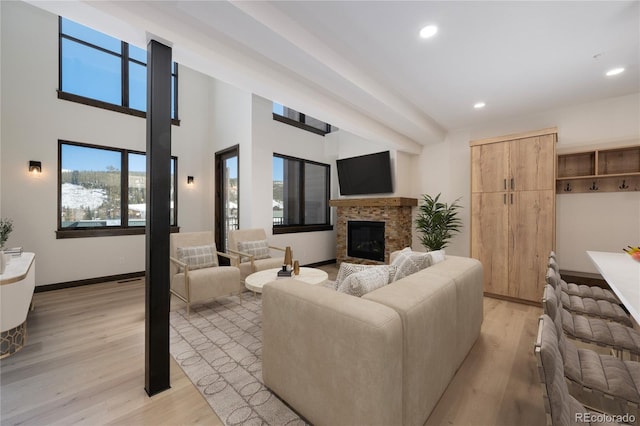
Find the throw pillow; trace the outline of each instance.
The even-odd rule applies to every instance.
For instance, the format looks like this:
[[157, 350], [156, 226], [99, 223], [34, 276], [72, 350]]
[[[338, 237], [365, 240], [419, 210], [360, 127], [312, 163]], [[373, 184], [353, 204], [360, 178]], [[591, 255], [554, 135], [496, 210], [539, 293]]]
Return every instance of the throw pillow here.
[[337, 291], [352, 295], [358, 297], [360, 297], [372, 291], [389, 284], [390, 280], [390, 275], [395, 274], [396, 267], [391, 265], [382, 265], [378, 266], [374, 265], [370, 265], [370, 267], [350, 275], [345, 279], [343, 281]]
[[[358, 272], [374, 267], [381, 266], [389, 266], [387, 265], [374, 265], [356, 264], [352, 263], [342, 262], [336, 278], [335, 289], [339, 288], [343, 281], [351, 275]], [[393, 268], [390, 272], [391, 274], [389, 282], [393, 282], [397, 268]]]
[[397, 269], [394, 280], [396, 281], [421, 270], [431, 265], [431, 258], [429, 253], [421, 252], [414, 252], [409, 248], [405, 248], [397, 254], [392, 263]]
[[[269, 258], [269, 246], [267, 240], [258, 240], [254, 241], [242, 241], [237, 243], [238, 251], [246, 253], [254, 256], [254, 260]], [[245, 256], [243, 256], [240, 261], [243, 262], [247, 262], [251, 259]]]
[[216, 248], [215, 243], [211, 245], [183, 247], [178, 247], [176, 250], [177, 258], [188, 265], [190, 269], [197, 269], [218, 266]]
[[356, 273], [365, 269], [372, 265], [356, 264], [352, 263], [342, 262], [336, 277], [336, 288], [338, 288], [342, 282], [351, 274]]
[[443, 249], [439, 250], [428, 252], [429, 255], [431, 260], [431, 265], [434, 265], [445, 260], [445, 251], [446, 250]]

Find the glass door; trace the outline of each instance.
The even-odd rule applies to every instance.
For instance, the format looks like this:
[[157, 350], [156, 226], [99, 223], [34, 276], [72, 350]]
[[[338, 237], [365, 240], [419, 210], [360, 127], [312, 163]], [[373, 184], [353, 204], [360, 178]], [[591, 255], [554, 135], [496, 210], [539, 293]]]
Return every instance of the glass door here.
[[225, 251], [228, 247], [228, 235], [230, 230], [239, 229], [239, 146], [236, 146], [226, 149], [215, 154], [215, 176], [216, 180], [215, 185], [216, 189], [215, 202], [215, 231], [216, 245], [219, 251]]

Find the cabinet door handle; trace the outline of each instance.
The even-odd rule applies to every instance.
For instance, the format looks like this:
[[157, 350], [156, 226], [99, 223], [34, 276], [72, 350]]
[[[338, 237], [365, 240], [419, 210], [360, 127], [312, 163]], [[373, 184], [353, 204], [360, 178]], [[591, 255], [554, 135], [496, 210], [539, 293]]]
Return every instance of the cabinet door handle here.
[[503, 194], [503, 204], [507, 205], [506, 204], [507, 195], [505, 194]]
[[513, 204], [513, 201], [514, 197], [512, 192], [510, 195], [510, 203]]
[[511, 190], [514, 190], [514, 180], [513, 176], [510, 180], [510, 184]]
[[506, 178], [503, 180], [504, 184], [504, 190], [507, 190], [507, 180]]

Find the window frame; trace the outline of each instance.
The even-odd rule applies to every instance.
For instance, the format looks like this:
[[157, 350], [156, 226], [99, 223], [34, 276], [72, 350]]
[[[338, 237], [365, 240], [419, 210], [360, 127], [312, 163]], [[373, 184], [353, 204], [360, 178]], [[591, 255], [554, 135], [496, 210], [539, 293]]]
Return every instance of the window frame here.
[[[70, 35], [64, 34], [62, 30], [62, 16], [58, 16], [58, 84], [57, 95], [58, 99], [70, 101], [90, 106], [126, 114], [142, 118], [146, 118], [146, 112], [129, 107], [129, 63], [132, 62], [139, 65], [147, 66], [140, 61], [129, 56], [129, 44], [120, 40], [121, 46], [119, 55], [107, 49]], [[62, 86], [63, 74], [62, 70], [63, 64], [62, 49], [63, 39], [69, 40], [87, 47], [95, 49], [103, 53], [115, 56], [120, 58], [121, 66], [121, 104], [116, 104], [73, 93], [63, 91]], [[175, 118], [171, 118], [171, 124], [179, 126], [180, 124], [178, 105], [178, 63], [173, 62], [171, 75], [174, 82], [173, 93], [174, 105], [171, 106], [175, 112]]]
[[283, 110], [289, 110], [294, 111], [298, 113], [298, 120], [296, 120], [287, 116], [272, 112], [272, 116], [274, 120], [320, 135], [324, 137], [326, 134], [331, 133], [332, 129], [331, 124], [324, 122], [326, 128], [323, 130], [305, 123], [307, 115], [303, 113], [298, 111], [282, 105]]
[[[112, 236], [131, 235], [144, 235], [146, 231], [146, 226], [129, 226], [128, 209], [129, 172], [128, 161], [129, 154], [140, 154], [146, 156], [146, 152], [106, 146], [77, 142], [59, 139], [58, 142], [58, 168], [57, 172], [58, 176], [57, 185], [57, 222], [56, 239], [78, 238]], [[87, 148], [98, 149], [120, 153], [121, 159], [120, 181], [121, 191], [121, 203], [120, 210], [121, 222], [120, 226], [84, 227], [66, 228], [62, 227], [62, 146], [69, 145]], [[174, 163], [174, 174], [173, 178], [174, 192], [174, 223], [170, 225], [170, 233], [179, 232], [178, 219], [178, 156], [170, 156]]]
[[[296, 161], [301, 164], [300, 171], [300, 181], [298, 197], [298, 206], [302, 220], [304, 223], [305, 213], [305, 164], [309, 164], [326, 167], [325, 182], [325, 197], [326, 201], [325, 212], [326, 222], [323, 224], [310, 224], [282, 225], [272, 225], [272, 230], [273, 234], [280, 234], [306, 232], [327, 231], [333, 230], [333, 226], [331, 223], [331, 212], [329, 203], [331, 190], [331, 166], [328, 164], [277, 153], [273, 152], [272, 158], [276, 157], [291, 161]], [[286, 186], [283, 181], [283, 188]], [[272, 183], [273, 181], [273, 172], [272, 174]]]

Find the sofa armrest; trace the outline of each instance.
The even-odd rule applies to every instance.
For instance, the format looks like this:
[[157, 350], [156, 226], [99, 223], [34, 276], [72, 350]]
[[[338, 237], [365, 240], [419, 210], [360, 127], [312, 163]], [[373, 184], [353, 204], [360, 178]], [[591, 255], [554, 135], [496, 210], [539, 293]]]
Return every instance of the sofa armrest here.
[[251, 271], [254, 271], [254, 260], [255, 256], [254, 255], [236, 250], [231, 249], [227, 249], [227, 251], [238, 256], [238, 263], [244, 263], [246, 262], [242, 262], [242, 258], [245, 257], [249, 258], [249, 262], [251, 263]]
[[185, 274], [188, 273], [189, 267], [187, 266], [189, 265], [184, 262], [183, 262], [172, 256], [169, 257], [170, 261], [176, 265], [177, 267], [178, 265], [178, 273], [181, 269], [180, 268], [182, 268], [183, 271], [184, 269]]
[[172, 256], [170, 256], [170, 261], [171, 261], [177, 265], [184, 268], [188, 266], [185, 262], [183, 262]]
[[227, 249], [230, 255], [231, 254], [244, 257], [254, 258], [254, 255], [244, 252], [232, 249]]
[[273, 246], [269, 245], [268, 247], [271, 249], [277, 250], [280, 251], [285, 252], [286, 250], [285, 248], [277, 247], [278, 246]]
[[230, 260], [230, 265], [236, 267], [237, 267], [240, 261], [240, 259], [239, 255], [234, 255], [222, 252], [216, 251], [217, 255], [226, 258]]
[[402, 414], [402, 327], [399, 315], [386, 306], [319, 286], [310, 286], [291, 279], [283, 279], [266, 284], [263, 289], [263, 378], [266, 385], [313, 424], [401, 424]]

